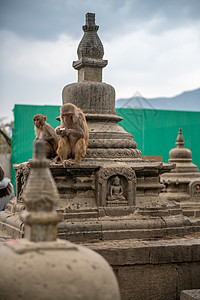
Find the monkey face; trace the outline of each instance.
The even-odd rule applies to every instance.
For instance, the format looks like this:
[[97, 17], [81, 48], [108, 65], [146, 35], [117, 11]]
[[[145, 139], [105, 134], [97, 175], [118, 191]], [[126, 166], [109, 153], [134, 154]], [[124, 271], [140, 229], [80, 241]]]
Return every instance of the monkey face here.
[[38, 114], [33, 117], [33, 121], [34, 125], [38, 128], [42, 127], [45, 123], [46, 121], [46, 116], [43, 116], [42, 114]]
[[72, 123], [72, 118], [73, 114], [69, 112], [70, 113], [65, 113], [61, 114], [62, 119], [64, 123], [68, 125]]

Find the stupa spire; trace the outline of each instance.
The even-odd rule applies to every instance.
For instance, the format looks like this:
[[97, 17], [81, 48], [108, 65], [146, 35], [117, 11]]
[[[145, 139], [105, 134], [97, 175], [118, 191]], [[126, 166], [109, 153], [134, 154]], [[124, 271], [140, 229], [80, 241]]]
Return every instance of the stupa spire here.
[[78, 55], [78, 61], [73, 62], [73, 66], [78, 72], [78, 82], [87, 81], [93, 81], [102, 82], [102, 70], [107, 64], [107, 60], [103, 60], [104, 50], [103, 45], [97, 33], [99, 27], [95, 23], [95, 14], [91, 13], [86, 13], [86, 25], [83, 26], [84, 35], [78, 47], [77, 53]]
[[58, 193], [57, 188], [53, 179], [50, 172], [49, 165], [50, 161], [46, 159], [45, 142], [41, 140], [34, 143], [34, 158], [29, 160], [31, 170], [28, 178], [26, 186], [24, 190], [23, 195], [26, 210], [21, 213], [21, 218], [25, 224], [25, 236], [28, 240], [36, 242], [43, 241], [55, 241], [57, 237], [57, 231], [56, 224], [60, 221], [60, 217], [54, 208], [55, 202], [58, 198]]
[[180, 127], [176, 142], [177, 148], [184, 148], [185, 142], [184, 144], [184, 139], [182, 134], [182, 130]]

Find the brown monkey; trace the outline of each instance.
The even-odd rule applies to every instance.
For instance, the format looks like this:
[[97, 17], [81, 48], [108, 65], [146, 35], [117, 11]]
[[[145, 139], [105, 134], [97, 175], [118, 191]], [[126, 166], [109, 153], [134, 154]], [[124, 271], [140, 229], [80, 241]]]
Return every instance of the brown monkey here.
[[46, 154], [47, 158], [52, 158], [56, 156], [56, 152], [58, 145], [58, 138], [53, 128], [47, 122], [46, 124], [47, 117], [41, 114], [38, 114], [33, 117], [33, 121], [35, 130], [35, 134], [36, 136], [35, 141], [38, 140], [42, 140], [46, 141]]
[[60, 137], [58, 144], [57, 155], [58, 155], [55, 159], [56, 162], [60, 158], [61, 162], [68, 163], [80, 163], [82, 159], [86, 154], [86, 151], [88, 146], [89, 132], [85, 116], [81, 109], [77, 107], [71, 103], [65, 103], [60, 109], [60, 115], [61, 125], [56, 128], [56, 132]]

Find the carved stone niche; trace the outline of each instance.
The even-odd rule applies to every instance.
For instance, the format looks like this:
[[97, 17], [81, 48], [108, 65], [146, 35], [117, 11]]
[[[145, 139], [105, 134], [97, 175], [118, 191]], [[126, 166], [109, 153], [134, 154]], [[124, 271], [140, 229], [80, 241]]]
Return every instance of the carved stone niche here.
[[191, 198], [195, 198], [196, 200], [200, 200], [200, 180], [196, 181], [195, 179], [195, 181], [191, 181], [188, 186], [188, 192]]
[[121, 166], [115, 165], [103, 165], [100, 169], [96, 174], [96, 196], [97, 206], [103, 207], [108, 206], [106, 207], [129, 206], [135, 206], [136, 190], [136, 178], [135, 171], [130, 167], [126, 165]]

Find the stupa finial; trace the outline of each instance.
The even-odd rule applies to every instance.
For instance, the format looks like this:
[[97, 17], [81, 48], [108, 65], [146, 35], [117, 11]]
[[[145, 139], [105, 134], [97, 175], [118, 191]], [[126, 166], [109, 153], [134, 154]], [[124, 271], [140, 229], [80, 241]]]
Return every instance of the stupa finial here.
[[29, 160], [31, 170], [24, 190], [23, 195], [26, 210], [21, 213], [21, 218], [25, 224], [25, 236], [28, 240], [36, 242], [41, 241], [52, 241], [56, 240], [57, 236], [57, 232], [56, 225], [60, 221], [60, 217], [54, 209], [55, 203], [58, 197], [58, 192], [53, 178], [49, 169], [49, 161], [50, 160], [46, 159], [45, 142], [41, 140], [34, 143], [34, 152], [33, 159]]
[[99, 28], [100, 27], [95, 24], [95, 14], [93, 13], [87, 13], [86, 16], [86, 25], [85, 25], [82, 27], [84, 32], [91, 31], [98, 31]]
[[107, 60], [103, 60], [104, 50], [103, 45], [97, 33], [99, 27], [95, 23], [95, 13], [86, 13], [86, 25], [83, 26], [84, 35], [78, 47], [77, 53], [78, 55], [78, 61], [73, 62], [73, 66], [78, 72], [78, 82], [87, 81], [91, 81], [102, 82], [102, 70], [107, 64]]
[[184, 144], [184, 139], [182, 134], [182, 130], [183, 129], [179, 128], [179, 131], [176, 142], [177, 148], [184, 148], [185, 142]]

